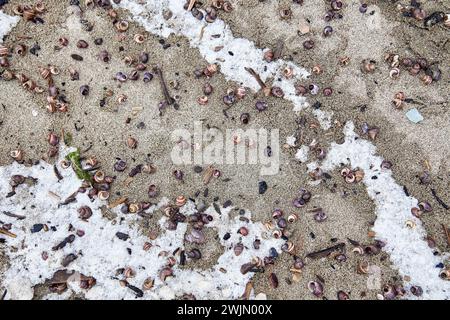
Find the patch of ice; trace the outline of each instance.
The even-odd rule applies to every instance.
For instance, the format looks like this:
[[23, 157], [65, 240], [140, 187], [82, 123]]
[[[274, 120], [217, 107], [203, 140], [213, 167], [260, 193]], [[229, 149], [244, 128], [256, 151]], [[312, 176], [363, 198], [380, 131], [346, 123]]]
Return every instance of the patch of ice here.
[[[173, 267], [174, 276], [163, 282], [159, 277], [159, 272], [167, 263], [167, 258], [159, 254], [164, 250], [170, 257], [177, 248], [184, 249], [184, 238], [188, 225], [180, 222], [174, 231], [167, 230], [164, 226], [167, 218], [163, 216], [159, 221], [162, 232], [157, 239], [151, 240], [140, 232], [136, 225], [139, 217], [131, 214], [123, 215], [118, 208], [113, 210], [119, 217], [112, 222], [103, 217], [101, 207], [107, 204], [98, 200], [91, 201], [86, 193], [79, 193], [76, 198], [76, 202], [61, 206], [59, 200], [49, 196], [49, 191], [57, 195], [63, 200], [76, 191], [81, 184], [72, 169], [58, 168], [64, 179], [58, 181], [51, 164], [42, 162], [36, 166], [28, 167], [15, 163], [0, 168], [0, 213], [2, 223], [12, 223], [11, 232], [18, 236], [14, 238], [1, 235], [7, 242], [1, 246], [9, 260], [10, 266], [0, 278], [1, 285], [8, 290], [6, 299], [30, 299], [33, 295], [32, 285], [40, 284], [52, 277], [57, 270], [67, 269], [61, 266], [62, 259], [69, 254], [75, 254], [79, 257], [66, 268], [96, 278], [97, 284], [88, 291], [79, 288], [78, 283], [70, 283], [69, 292], [82, 293], [89, 299], [134, 299], [135, 295], [130, 289], [121, 287], [115, 273], [118, 268], [131, 267], [136, 271], [136, 276], [128, 280], [131, 285], [141, 288], [146, 278], [151, 277], [155, 280], [153, 289], [144, 293], [144, 299], [171, 299], [187, 293], [194, 294], [197, 299], [236, 299], [243, 295], [247, 283], [253, 276], [252, 272], [242, 275], [239, 267], [257, 257], [263, 259], [272, 247], [279, 251], [283, 242], [268, 236], [262, 222], [251, 222], [251, 214], [247, 211], [244, 216], [248, 221], [241, 221], [240, 217], [231, 218], [229, 214], [232, 208], [222, 208], [220, 216], [212, 207], [206, 210], [215, 219], [206, 227], [216, 229], [225, 252], [218, 259], [217, 263], [207, 270], [179, 268], [179, 255], [174, 256], [178, 263]], [[19, 185], [13, 197], [5, 197], [10, 190], [9, 181], [14, 173], [37, 179], [35, 185]], [[83, 230], [85, 234], [59, 250], [53, 252], [52, 247], [71, 234], [75, 234], [75, 230]], [[94, 214], [87, 221], [79, 220], [77, 209], [84, 205], [89, 206]], [[191, 201], [179, 210], [186, 215], [194, 214], [197, 210]], [[239, 257], [234, 254], [233, 245], [241, 241], [246, 248]], [[46, 224], [50, 230], [32, 233], [31, 228], [38, 223]], [[242, 226], [247, 226], [250, 235], [242, 238], [236, 231]], [[150, 214], [169, 202], [164, 198], [160, 203], [146, 211]], [[1, 213], [5, 211], [25, 216], [25, 220], [20, 220]], [[123, 242], [114, 235], [118, 232], [129, 234], [129, 239]], [[260, 250], [253, 249], [253, 241], [257, 238], [261, 240]], [[143, 246], [148, 240], [153, 246], [146, 252]], [[227, 241], [223, 240], [223, 236], [228, 232], [232, 235]], [[72, 149], [61, 149], [61, 157]], [[43, 260], [42, 255], [45, 251], [49, 259]], [[46, 296], [51, 299], [55, 296]]]
[[[439, 277], [440, 269], [436, 267], [445, 257], [435, 256], [425, 240], [426, 233], [420, 220], [411, 215], [411, 208], [416, 207], [418, 203], [417, 199], [405, 195], [403, 188], [396, 183], [390, 170], [381, 169], [382, 157], [376, 155], [376, 147], [370, 142], [359, 137], [354, 131], [354, 126], [353, 122], [348, 122], [344, 127], [345, 141], [342, 145], [333, 143], [326, 157], [321, 165], [322, 170], [327, 171], [333, 170], [343, 164], [349, 165], [353, 168], [359, 168], [365, 171], [364, 181], [369, 197], [375, 202], [377, 218], [373, 228], [378, 239], [386, 242], [384, 249], [390, 256], [392, 262], [402, 276], [410, 276], [410, 284], [422, 287], [424, 299], [450, 299], [450, 282], [443, 280]], [[406, 223], [409, 219], [416, 223], [416, 228], [407, 228]], [[407, 298], [416, 298], [410, 294]], [[373, 179], [374, 175], [378, 178]]]

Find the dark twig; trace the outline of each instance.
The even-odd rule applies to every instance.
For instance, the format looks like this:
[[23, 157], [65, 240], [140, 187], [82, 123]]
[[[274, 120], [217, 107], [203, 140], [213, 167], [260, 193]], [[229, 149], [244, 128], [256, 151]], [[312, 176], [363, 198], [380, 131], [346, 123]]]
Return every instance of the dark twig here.
[[333, 252], [338, 251], [342, 251], [345, 246], [345, 243], [340, 243], [338, 244], [328, 248], [313, 252], [306, 255], [306, 257], [313, 259], [316, 259], [325, 257], [329, 255]]
[[15, 218], [19, 220], [22, 220], [26, 218], [25, 216], [15, 214], [7, 211], [3, 211], [2, 213], [7, 216], [10, 217]]
[[60, 173], [56, 165], [53, 165], [53, 170], [58, 180], [59, 181], [63, 179], [63, 177]]
[[253, 76], [260, 86], [262, 90], [266, 89], [267, 87], [265, 83], [262, 80], [259, 75], [254, 69], [247, 67], [245, 67], [245, 70]]
[[156, 68], [156, 72], [157, 72], [159, 77], [161, 88], [163, 92], [165, 99], [165, 103], [166, 101], [167, 105], [173, 105], [175, 101], [170, 95], [166, 84], [164, 79], [162, 71], [160, 68]]
[[436, 192], [435, 189], [431, 189], [432, 194], [436, 200], [444, 209], [448, 210], [449, 208], [449, 207], [445, 202], [444, 204], [443, 200], [438, 197]]
[[449, 246], [450, 248], [450, 236], [449, 229], [443, 224], [441, 224], [442, 227], [444, 231], [446, 238], [448, 248]]

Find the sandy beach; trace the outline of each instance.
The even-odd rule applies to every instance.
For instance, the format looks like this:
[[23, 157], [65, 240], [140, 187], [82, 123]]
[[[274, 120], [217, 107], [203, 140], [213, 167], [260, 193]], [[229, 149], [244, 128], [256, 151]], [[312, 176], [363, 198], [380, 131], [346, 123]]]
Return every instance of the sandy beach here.
[[[450, 284], [443, 274], [449, 274], [450, 139], [449, 84], [450, 47], [449, 2], [429, 1], [415, 9], [409, 1], [343, 1], [343, 7], [332, 10], [330, 1], [231, 1], [232, 10], [217, 9], [217, 18], [211, 23], [193, 17], [193, 13], [183, 8], [184, 1], [120, 1], [112, 6], [88, 5], [83, 1], [41, 1], [45, 8], [30, 21], [14, 12], [24, 2], [9, 0], [0, 8], [4, 15], [18, 18], [16, 24], [4, 34], [1, 45], [9, 49], [0, 71], [0, 223], [0, 262], [0, 298], [11, 299], [136, 299], [187, 299], [341, 299], [450, 299]], [[214, 175], [205, 183], [208, 163], [175, 164], [172, 156], [174, 131], [183, 129], [193, 133], [196, 122], [219, 131], [257, 129], [279, 130], [279, 173], [261, 176], [261, 164], [214, 164]], [[94, 167], [114, 180], [108, 184], [107, 199], [88, 197], [90, 185], [71, 204], [59, 205], [83, 183], [71, 168], [63, 169], [64, 156], [77, 149], [84, 159], [96, 159]], [[188, 216], [205, 211], [213, 220], [202, 225], [205, 241], [197, 243], [185, 238], [196, 226]], [[269, 89], [278, 86], [285, 91], [282, 98], [263, 92], [242, 63], [252, 63]], [[74, 270], [83, 276], [72, 283], [47, 281], [59, 270]], [[160, 108], [166, 98], [158, 71], [162, 72], [169, 93], [176, 103]], [[165, 229], [174, 218], [172, 209], [186, 216], [174, 231]], [[10, 197], [12, 174], [27, 177]], [[283, 44], [278, 58], [268, 63], [262, 55], [270, 49], [274, 51]], [[77, 238], [60, 249], [50, 248], [65, 238], [72, 232]], [[144, 51], [148, 56], [136, 81], [131, 80]], [[196, 1], [193, 9], [206, 14], [211, 1]], [[44, 92], [27, 89], [18, 75], [24, 75]], [[304, 205], [293, 205], [304, 188], [311, 194]], [[186, 252], [201, 251], [201, 259], [188, 257], [182, 264], [180, 252]], [[94, 213], [86, 219], [80, 219], [79, 207], [88, 205]], [[243, 274], [241, 265], [257, 257], [251, 272]], [[442, 19], [428, 25], [423, 22], [433, 13], [442, 13]], [[68, 108], [53, 112], [49, 96]], [[149, 207], [136, 213], [129, 213], [130, 204], [143, 204]], [[354, 137], [345, 131], [350, 122], [361, 145], [352, 144]], [[318, 256], [310, 254], [344, 243], [343, 247]], [[274, 213], [277, 209], [283, 212], [283, 219], [296, 218], [285, 226]], [[121, 226], [131, 237], [123, 241], [115, 236]], [[202, 279], [204, 285], [189, 293], [190, 282]], [[47, 224], [50, 231], [29, 232], [37, 224]], [[423, 119], [417, 123], [407, 116], [415, 109]], [[42, 70], [57, 67], [49, 78], [43, 79]], [[53, 177], [53, 164], [63, 174], [63, 180]], [[61, 260], [72, 254], [78, 258], [63, 266]], [[411, 69], [419, 62], [425, 64], [416, 76]], [[149, 198], [149, 185], [157, 186], [158, 194]], [[258, 101], [267, 103], [267, 110], [259, 111], [255, 106]], [[116, 170], [119, 159], [127, 162], [126, 170]], [[10, 157], [13, 150], [24, 152], [20, 159]], [[207, 45], [223, 38], [223, 48]], [[155, 283], [147, 290], [142, 288], [149, 277]], [[160, 276], [164, 267], [173, 269], [168, 277]], [[244, 243], [243, 255], [236, 255], [236, 246]], [[205, 83], [213, 86], [212, 94], [204, 94]], [[199, 150], [203, 146], [189, 143], [186, 149]], [[151, 243], [147, 259], [141, 246]], [[129, 75], [127, 81], [118, 81], [119, 72]], [[215, 65], [218, 71], [204, 75], [210, 65]], [[324, 16], [331, 10], [336, 16], [328, 22]], [[228, 94], [236, 101], [228, 105], [223, 102]], [[323, 287], [317, 295], [310, 287], [316, 285]], [[57, 143], [49, 142], [49, 134], [57, 135]], [[147, 71], [153, 76], [148, 82], [142, 81]], [[122, 21], [128, 21], [125, 31], [117, 26]], [[93, 244], [101, 251], [94, 260]], [[424, 259], [415, 261], [407, 260], [414, 254]], [[26, 49], [23, 55], [16, 51], [20, 44]], [[323, 167], [323, 173], [314, 175], [313, 169]], [[324, 221], [316, 216], [318, 211], [326, 214]], [[273, 230], [279, 230], [281, 238], [275, 240]], [[309, 39], [314, 43], [311, 49], [304, 48]], [[230, 269], [227, 274], [219, 269], [228, 264]], [[404, 58], [413, 59], [411, 66], [403, 63]], [[262, 243], [260, 249], [254, 248], [256, 238]], [[34, 175], [41, 177], [37, 182], [27, 180]], [[26, 217], [22, 219], [3, 213], [7, 212]], [[142, 289], [143, 297], [129, 286]], [[302, 145], [309, 152], [300, 157]], [[129, 170], [140, 167], [132, 178]], [[349, 175], [362, 174], [355, 182]], [[417, 206], [419, 213], [412, 215], [411, 208]], [[276, 226], [266, 231], [267, 221]], [[44, 194], [57, 193], [58, 200]], [[88, 93], [83, 95], [82, 86], [88, 86]], [[83, 277], [94, 277], [94, 285]], [[292, 77], [282, 72], [297, 71]], [[52, 86], [59, 92], [51, 97]], [[198, 103], [206, 95], [207, 104]], [[28, 3], [36, 9], [37, 0]], [[261, 192], [263, 180], [268, 189]], [[347, 141], [349, 148], [338, 148]], [[141, 168], [156, 168], [149, 173]], [[77, 70], [78, 78], [68, 71]], [[8, 73], [16, 75], [8, 82]]]

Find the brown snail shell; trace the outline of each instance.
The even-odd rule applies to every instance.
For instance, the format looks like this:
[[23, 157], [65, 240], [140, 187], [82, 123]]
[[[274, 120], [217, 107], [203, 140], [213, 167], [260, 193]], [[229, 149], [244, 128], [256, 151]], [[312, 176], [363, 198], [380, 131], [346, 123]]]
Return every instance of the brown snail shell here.
[[10, 156], [15, 160], [18, 161], [22, 161], [24, 157], [24, 153], [23, 150], [19, 149], [15, 150], [14, 150], [10, 152]]
[[357, 273], [360, 274], [367, 274], [369, 270], [369, 263], [366, 261], [362, 261], [358, 263], [357, 268]]
[[123, 20], [119, 21], [115, 24], [116, 28], [119, 32], [123, 32], [127, 31], [129, 27], [129, 23], [127, 21]]
[[142, 44], [145, 40], [145, 39], [144, 35], [140, 34], [136, 34], [133, 39], [134, 39], [135, 42], [139, 44]]
[[144, 291], [145, 290], [149, 290], [152, 289], [152, 288], [154, 284], [154, 280], [150, 277], [148, 277], [144, 282], [142, 287]]
[[179, 207], [183, 206], [186, 203], [187, 199], [183, 196], [181, 195], [177, 197], [176, 200], [176, 205]]

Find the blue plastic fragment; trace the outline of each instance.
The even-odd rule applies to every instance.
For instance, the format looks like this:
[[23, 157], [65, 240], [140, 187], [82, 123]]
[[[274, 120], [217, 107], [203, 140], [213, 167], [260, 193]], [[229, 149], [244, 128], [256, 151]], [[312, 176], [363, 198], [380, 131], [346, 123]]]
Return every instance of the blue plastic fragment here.
[[412, 108], [414, 109], [410, 109], [406, 114], [407, 118], [412, 122], [414, 123], [418, 123], [424, 120], [423, 116], [420, 113], [416, 108]]

